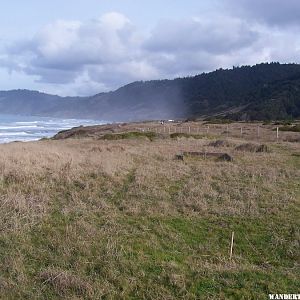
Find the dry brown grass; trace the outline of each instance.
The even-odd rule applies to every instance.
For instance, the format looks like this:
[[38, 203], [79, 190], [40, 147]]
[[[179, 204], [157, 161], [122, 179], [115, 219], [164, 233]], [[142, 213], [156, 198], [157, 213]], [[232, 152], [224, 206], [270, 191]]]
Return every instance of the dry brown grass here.
[[68, 293], [73, 292], [79, 296], [83, 296], [87, 298], [91, 298], [93, 294], [92, 287], [91, 285], [77, 276], [69, 273], [65, 271], [57, 270], [53, 270], [52, 269], [43, 271], [39, 274], [39, 278], [42, 280], [42, 284], [45, 285], [49, 284], [52, 285], [58, 294], [63, 297]]
[[[58, 184], [74, 184], [78, 187], [71, 193], [72, 201], [81, 202], [82, 192], [89, 199], [93, 198], [95, 192], [93, 183], [85, 177], [103, 175], [107, 189], [107, 194], [125, 179], [131, 171], [134, 177], [134, 182], [129, 184], [128, 189], [129, 199], [123, 199], [124, 210], [137, 211], [146, 210], [150, 212], [173, 213], [183, 210], [193, 214], [199, 211], [214, 211], [243, 214], [250, 212], [257, 213], [257, 200], [263, 198], [261, 186], [274, 195], [273, 204], [281, 201], [285, 203], [284, 197], [289, 197], [280, 191], [280, 184], [298, 175], [298, 171], [292, 168], [288, 170], [282, 170], [285, 158], [279, 153], [271, 153], [261, 154], [236, 152], [233, 147], [228, 149], [229, 153], [235, 157], [235, 163], [219, 163], [197, 159], [189, 159], [182, 163], [173, 159], [177, 153], [184, 151], [205, 151], [212, 152], [216, 151], [211, 143], [205, 139], [198, 140], [182, 138], [176, 141], [168, 140], [157, 140], [153, 142], [144, 140], [116, 141], [75, 140], [55, 141], [43, 141], [35, 143], [15, 143], [1, 146], [0, 157], [2, 191], [1, 196], [1, 206], [12, 214], [5, 220], [14, 220], [9, 226], [17, 227], [22, 225], [17, 220], [22, 220], [30, 223], [47, 212], [48, 205], [51, 200], [52, 191], [59, 190]], [[178, 183], [182, 188], [180, 192], [167, 202], [169, 192], [167, 187]], [[246, 145], [241, 141], [232, 139], [231, 144]], [[210, 200], [221, 198], [221, 202]], [[244, 200], [250, 199], [251, 204]], [[145, 202], [140, 200], [147, 197]], [[249, 204], [251, 209], [247, 211]]]
[[[222, 281], [224, 272], [229, 275], [261, 272], [267, 282], [270, 275], [265, 270], [267, 265], [273, 273], [276, 265], [282, 273], [287, 267], [296, 268], [298, 232], [289, 222], [296, 217], [299, 206], [299, 182], [300, 174], [299, 159], [300, 147], [299, 143], [266, 143], [272, 151], [267, 153], [244, 152], [236, 151], [235, 147], [246, 143], [245, 139], [235, 138], [226, 139], [226, 151], [235, 158], [233, 162], [219, 162], [197, 158], [188, 158], [183, 161], [174, 160], [175, 155], [184, 151], [196, 151], [219, 152], [212, 141], [219, 138], [210, 136], [199, 139], [188, 138], [170, 139], [136, 139], [109, 141], [88, 138], [84, 139], [52, 140], [27, 143], [13, 143], [0, 146], [0, 245], [6, 251], [0, 253], [1, 264], [0, 290], [5, 298], [18, 298], [57, 299], [61, 298], [78, 299], [177, 299], [196, 299], [202, 291], [203, 282], [208, 279], [212, 287], [204, 287], [207, 298], [221, 297], [220, 288], [229, 286]], [[233, 262], [228, 261], [227, 243], [232, 229], [236, 227], [238, 248]], [[285, 245], [284, 256], [279, 259], [279, 252], [271, 255], [273, 250], [262, 250], [260, 243], [267, 249], [279, 249]], [[290, 285], [294, 286], [295, 273], [288, 274]], [[245, 239], [241, 233], [246, 227], [250, 236]], [[255, 295], [250, 291], [246, 296], [262, 295], [261, 289]], [[274, 219], [270, 224], [265, 221], [266, 216]], [[238, 278], [232, 277], [231, 281], [236, 282]], [[281, 284], [276, 276], [275, 281]]]
[[[291, 191], [283, 191], [281, 185], [299, 175], [299, 170], [294, 168], [284, 169], [286, 157], [278, 151], [271, 153], [249, 153], [236, 151], [233, 147], [227, 147], [228, 153], [234, 157], [234, 163], [217, 162], [193, 158], [187, 159], [183, 162], [174, 160], [175, 155], [183, 151], [199, 151], [216, 152], [215, 145], [205, 138], [199, 140], [182, 138], [178, 140], [160, 139], [153, 142], [141, 140], [106, 141], [87, 139], [79, 140], [43, 141], [32, 143], [14, 143], [1, 146], [0, 156], [1, 198], [1, 207], [5, 214], [1, 220], [3, 228], [18, 229], [23, 226], [33, 224], [47, 213], [54, 197], [60, 197], [65, 186], [74, 185], [74, 189], [69, 191], [71, 200], [63, 209], [72, 210], [78, 206], [96, 205], [110, 211], [112, 207], [121, 206], [124, 211], [136, 214], [146, 211], [150, 214], [176, 214], [184, 212], [192, 215], [207, 212], [223, 214], [262, 214], [275, 209], [289, 201]], [[113, 201], [107, 202], [107, 196], [112, 197], [118, 187], [126, 184], [127, 176], [134, 176], [126, 188], [127, 197], [119, 200], [117, 205]], [[260, 207], [259, 203], [271, 193], [273, 202]], [[241, 140], [231, 139], [227, 145], [240, 145], [239, 149], [246, 144]], [[102, 181], [96, 186], [95, 178], [100, 176]], [[293, 148], [296, 152], [299, 145], [293, 144]]]

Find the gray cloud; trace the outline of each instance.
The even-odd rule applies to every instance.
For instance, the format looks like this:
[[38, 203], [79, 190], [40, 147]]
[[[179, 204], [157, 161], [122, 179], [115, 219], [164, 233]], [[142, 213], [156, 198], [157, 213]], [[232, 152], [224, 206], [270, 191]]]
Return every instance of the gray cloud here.
[[[224, 0], [226, 4], [227, 12], [221, 15], [218, 13], [181, 20], [165, 20], [160, 22], [149, 32], [140, 32], [128, 18], [118, 13], [109, 13], [89, 22], [66, 21], [60, 20], [41, 29], [35, 36], [28, 40], [18, 41], [0, 52], [0, 66], [12, 72], [26, 74], [33, 77], [48, 92], [74, 95], [75, 94], [84, 95], [114, 89], [124, 84], [137, 80], [144, 80], [191, 75], [218, 68], [244, 64], [253, 64], [264, 61], [298, 62], [299, 58], [300, 40], [297, 29], [293, 26], [287, 28], [288, 22], [276, 17], [277, 8], [273, 8], [264, 14], [260, 10], [265, 10], [273, 1]], [[284, 21], [286, 26], [278, 27], [274, 29], [273, 25]], [[291, 0], [294, 10], [297, 2]], [[291, 19], [296, 21], [296, 11]], [[248, 17], [243, 20], [242, 16]], [[255, 9], [253, 2], [257, 5]], [[289, 7], [285, 8], [290, 11]]]
[[[39, 75], [41, 82], [60, 83], [65, 83], [74, 81], [80, 74], [96, 67], [98, 68], [98, 73], [105, 73], [106, 70], [110, 70], [116, 65], [122, 64], [126, 61], [134, 60], [138, 56], [136, 52], [139, 47], [139, 39], [133, 25], [125, 16], [115, 13], [110, 13], [96, 20], [91, 21], [87, 23], [59, 21], [53, 24], [48, 25], [37, 34], [33, 39], [16, 43], [7, 50], [11, 55], [11, 59], [12, 65], [17, 66], [30, 75]], [[102, 80], [105, 81], [104, 75]]]
[[226, 7], [232, 14], [237, 15], [241, 17], [246, 17], [252, 20], [256, 20], [260, 22], [264, 22], [271, 25], [282, 26], [296, 25], [300, 25], [300, 0], [225, 0], [224, 2]]
[[152, 65], [159, 69], [160, 72], [168, 76], [192, 74], [211, 70], [219, 66], [223, 66], [223, 56], [230, 57], [232, 53], [236, 53], [244, 48], [248, 48], [258, 41], [260, 33], [250, 27], [244, 22], [236, 18], [232, 18], [216, 15], [213, 18], [209, 17], [200, 19], [196, 18], [178, 21], [166, 21], [159, 23], [152, 32], [150, 37], [144, 42], [143, 47], [147, 52]]
[[153, 31], [151, 37], [146, 41], [145, 45], [146, 49], [156, 51], [166, 52], [173, 51], [178, 52], [187, 51], [191, 52], [198, 51], [207, 52], [213, 54], [219, 54], [224, 53], [245, 47], [251, 45], [258, 37], [258, 33], [252, 29], [244, 22], [238, 19], [218, 16], [214, 16], [214, 18], [197, 18], [186, 20], [161, 22]]

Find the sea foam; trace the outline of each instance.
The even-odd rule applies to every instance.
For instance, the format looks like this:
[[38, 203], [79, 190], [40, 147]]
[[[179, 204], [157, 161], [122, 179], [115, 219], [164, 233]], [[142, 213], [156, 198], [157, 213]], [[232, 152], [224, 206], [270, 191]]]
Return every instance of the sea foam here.
[[47, 117], [18, 116], [14, 115], [0, 115], [0, 143], [6, 143], [16, 141], [33, 141], [38, 140], [42, 138], [47, 138], [51, 137], [60, 131], [83, 125], [84, 126], [104, 124], [108, 122], [92, 120], [72, 119], [46, 118]]

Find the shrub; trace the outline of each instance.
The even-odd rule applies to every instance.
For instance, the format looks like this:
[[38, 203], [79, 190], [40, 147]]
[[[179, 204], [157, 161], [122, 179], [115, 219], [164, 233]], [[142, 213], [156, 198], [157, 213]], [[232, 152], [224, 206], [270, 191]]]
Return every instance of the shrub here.
[[143, 138], [147, 138], [152, 141], [156, 136], [157, 138], [157, 134], [153, 132], [124, 132], [126, 133], [110, 134], [106, 134], [99, 138], [102, 140], [115, 140], [130, 139]]
[[[286, 125], [279, 128], [280, 131], [285, 131], [296, 132], [300, 132], [300, 124], [295, 125], [292, 126]], [[276, 130], [275, 128], [274, 130]]]

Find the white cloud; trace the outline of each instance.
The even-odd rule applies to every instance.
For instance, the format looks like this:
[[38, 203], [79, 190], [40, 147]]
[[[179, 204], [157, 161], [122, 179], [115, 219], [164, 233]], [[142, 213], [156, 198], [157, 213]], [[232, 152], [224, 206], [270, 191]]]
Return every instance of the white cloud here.
[[6, 62], [6, 64], [18, 71], [22, 71], [30, 75], [38, 75], [40, 82], [54, 84], [75, 84], [85, 74], [85, 84], [92, 76], [91, 81], [98, 75], [99, 88], [108, 88], [118, 86], [118, 82], [112, 84], [112, 80], [106, 80], [106, 74], [114, 70], [117, 78], [120, 74], [133, 80], [141, 78], [149, 79], [154, 73], [150, 66], [140, 58], [140, 38], [132, 23], [123, 15], [116, 13], [109, 13], [97, 19], [85, 23], [66, 21], [58, 21], [53, 24], [48, 25], [37, 33], [31, 40], [17, 42], [8, 49], [9, 58]]
[[[295, 27], [279, 27], [257, 18], [251, 18], [249, 11], [246, 20], [241, 19], [232, 7], [231, 11], [223, 14], [215, 13], [208, 15], [188, 18], [183, 20], [167, 20], [161, 21], [149, 32], [142, 32], [124, 15], [114, 12], [106, 14], [97, 19], [84, 22], [60, 20], [46, 26], [29, 40], [18, 41], [0, 52], [0, 65], [14, 74], [18, 73], [35, 79], [34, 87], [39, 86], [45, 91], [65, 95], [85, 95], [114, 89], [124, 84], [137, 80], [144, 80], [191, 75], [218, 68], [244, 64], [253, 64], [264, 61], [299, 62], [300, 46], [300, 39]], [[236, 11], [246, 8], [250, 1], [242, 0], [244, 6], [236, 5]], [[270, 0], [264, 0], [265, 4]]]

